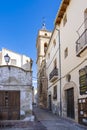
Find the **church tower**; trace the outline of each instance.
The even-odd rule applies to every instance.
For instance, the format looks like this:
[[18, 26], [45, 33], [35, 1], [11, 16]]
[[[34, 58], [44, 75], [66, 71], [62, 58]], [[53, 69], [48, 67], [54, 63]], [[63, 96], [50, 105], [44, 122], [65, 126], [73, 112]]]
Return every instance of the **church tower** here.
[[46, 30], [45, 24], [44, 22], [41, 30], [39, 30], [37, 40], [36, 46], [37, 50], [37, 63], [36, 61], [37, 65], [37, 80], [38, 78], [37, 83], [37, 100], [38, 106], [42, 107], [43, 108], [47, 108], [47, 86], [48, 82], [47, 84], [46, 68], [45, 54], [47, 50], [50, 38], [51, 38], [51, 32]]
[[37, 59], [36, 64], [37, 62], [37, 67], [38, 71], [39, 71], [41, 64], [45, 57], [45, 55], [49, 42], [50, 38], [52, 33], [51, 32], [46, 30], [45, 22], [44, 24], [43, 22], [42, 28], [43, 29], [39, 30], [37, 38], [36, 46], [37, 50]]

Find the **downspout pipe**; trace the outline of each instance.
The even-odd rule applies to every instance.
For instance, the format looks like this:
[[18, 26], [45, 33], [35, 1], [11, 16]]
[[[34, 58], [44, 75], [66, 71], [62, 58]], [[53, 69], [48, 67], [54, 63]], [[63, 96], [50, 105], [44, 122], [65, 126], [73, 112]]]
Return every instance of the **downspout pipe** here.
[[56, 29], [58, 32], [58, 36], [59, 42], [58, 40], [59, 44], [59, 66], [60, 74], [59, 72], [60, 76], [59, 74], [60, 80], [60, 117], [62, 117], [62, 104], [61, 91], [61, 51], [60, 38], [60, 30], [56, 28]]

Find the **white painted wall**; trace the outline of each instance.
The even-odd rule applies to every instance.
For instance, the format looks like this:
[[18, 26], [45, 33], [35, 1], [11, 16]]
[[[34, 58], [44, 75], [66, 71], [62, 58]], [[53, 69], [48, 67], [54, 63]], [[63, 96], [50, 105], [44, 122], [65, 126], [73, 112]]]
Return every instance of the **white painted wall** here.
[[[66, 75], [69, 74], [71, 75], [71, 79], [69, 84], [71, 88], [72, 87], [75, 87], [74, 97], [75, 109], [75, 119], [77, 122], [78, 118], [78, 105], [77, 107], [78, 102], [78, 98], [85, 97], [86, 97], [85, 95], [81, 96], [79, 92], [79, 70], [85, 66], [87, 65], [87, 53], [83, 53], [85, 54], [80, 57], [77, 57], [76, 54], [76, 42], [79, 37], [78, 33], [77, 35], [77, 29], [78, 31], [80, 35], [83, 33], [84, 29], [84, 23], [83, 26], [82, 24], [84, 22], [84, 11], [86, 10], [87, 6], [87, 0], [71, 0], [69, 6], [68, 6], [66, 11], [59, 26], [57, 24], [56, 28], [59, 28], [60, 32], [60, 36], [61, 52], [61, 78], [62, 76], [61, 83], [62, 83], [61, 86], [62, 94], [61, 92], [62, 103], [63, 107], [65, 102], [64, 103], [65, 98], [64, 93], [65, 95], [65, 89], [64, 91], [65, 85], [66, 87], [68, 83], [66, 79]], [[58, 31], [54, 29], [53, 34], [50, 40], [48, 48], [46, 55], [46, 70], [48, 77], [48, 95], [51, 93], [53, 97], [53, 88], [56, 84], [57, 86], [57, 91], [58, 97], [56, 101], [53, 101], [53, 99], [52, 99], [52, 103], [56, 105], [60, 102], [60, 81], [58, 80], [57, 82], [51, 83], [49, 80], [49, 75], [53, 68], [53, 63], [55, 58], [57, 58], [57, 64], [60, 71], [59, 64], [59, 46]], [[63, 25], [63, 19], [66, 14], [67, 16], [67, 22], [64, 27]], [[67, 47], [68, 49], [68, 55], [65, 59], [64, 52]], [[57, 43], [55, 49], [53, 45], [53, 40], [56, 39]], [[50, 58], [48, 58], [48, 54], [50, 54]], [[82, 26], [79, 30], [78, 29], [81, 25], [82, 25]]]
[[[53, 113], [55, 113], [59, 114], [59, 107], [60, 95], [59, 90], [60, 92], [59, 77], [59, 72], [60, 74], [59, 69], [59, 30], [58, 32], [55, 28], [49, 44], [48, 49], [46, 53], [46, 71], [48, 78], [48, 97], [51, 92], [52, 102], [52, 109]], [[50, 82], [49, 77], [50, 74], [54, 68], [54, 62], [56, 58], [57, 62], [58, 74], [58, 77], [57, 81], [53, 82]], [[54, 100], [53, 97], [53, 92], [54, 86], [56, 86], [57, 84], [57, 100]], [[56, 44], [55, 47], [53, 42], [55, 38]], [[50, 59], [48, 55], [50, 54]], [[48, 104], [49, 106], [49, 102], [48, 100]]]
[[[87, 95], [80, 95], [79, 84], [79, 70], [87, 65], [87, 53], [83, 53], [85, 54], [80, 57], [77, 57], [76, 54], [76, 42], [79, 37], [78, 33], [77, 35], [77, 29], [80, 35], [84, 32], [84, 23], [83, 26], [82, 23], [83, 23], [85, 19], [84, 18], [84, 11], [86, 10], [87, 6], [87, 0], [71, 0], [69, 6], [68, 6], [66, 11], [64, 15], [66, 14], [67, 16], [67, 21], [64, 27], [63, 24], [63, 18], [62, 20], [59, 27], [60, 29], [60, 35], [61, 51], [61, 68], [62, 82], [62, 86], [61, 84], [62, 90], [62, 104], [64, 109], [65, 104], [64, 99], [65, 101], [65, 96], [64, 90], [65, 92], [65, 86], [66, 88], [66, 90], [72, 87], [74, 87], [74, 100], [75, 120], [78, 121], [78, 98], [80, 98], [87, 97]], [[66, 76], [68, 73], [69, 75], [70, 73], [71, 77], [70, 84], [68, 81], [67, 83]], [[67, 47], [68, 49], [68, 55], [65, 59], [64, 55], [64, 52]], [[78, 28], [82, 25], [82, 27], [80, 29]], [[67, 87], [67, 85], [68, 85], [70, 86]], [[67, 114], [66, 115], [67, 117]]]
[[30, 57], [24, 56], [26, 55], [21, 55], [12, 51], [8, 50], [4, 48], [3, 48], [1, 52], [2, 53], [1, 58], [2, 58], [1, 65], [6, 65], [4, 58], [4, 57], [7, 53], [10, 57], [10, 60], [9, 65], [13, 65], [11, 63], [11, 59], [15, 59], [16, 61], [16, 65], [15, 66], [21, 67], [26, 70], [32, 70], [31, 63], [30, 64], [31, 60]]
[[[74, 81], [78, 88], [79, 86], [79, 69], [83, 68], [87, 63], [87, 59], [86, 61], [83, 61], [87, 58], [87, 54], [81, 57], [77, 57], [76, 54], [76, 42], [79, 37], [78, 36], [77, 32], [76, 32], [83, 22], [84, 20], [84, 12], [87, 7], [87, 0], [81, 1], [83, 0], [71, 0], [70, 4], [67, 9], [65, 14], [67, 14], [67, 22], [65, 26], [63, 26], [63, 18], [60, 25], [60, 35], [61, 39], [60, 37], [61, 49], [61, 60], [62, 64], [61, 62], [62, 67], [61, 65], [62, 71], [62, 77], [66, 76], [66, 74], [70, 73], [72, 75], [71, 80]], [[64, 56], [64, 52], [66, 48], [67, 46], [68, 48], [68, 55], [65, 59]], [[83, 27], [84, 27], [83, 25], [79, 31], [80, 35], [81, 35], [83, 31]], [[66, 82], [66, 81], [64, 82], [63, 78], [62, 81], [62, 88]], [[77, 67], [78, 65], [80, 67]], [[75, 69], [76, 66], [77, 68]]]

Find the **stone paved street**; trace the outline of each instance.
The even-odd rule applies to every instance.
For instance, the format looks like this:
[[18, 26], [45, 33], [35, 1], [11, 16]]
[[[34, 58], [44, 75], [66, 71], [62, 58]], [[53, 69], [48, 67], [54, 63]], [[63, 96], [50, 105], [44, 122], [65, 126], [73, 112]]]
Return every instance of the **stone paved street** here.
[[0, 126], [0, 130], [87, 130], [87, 127], [74, 122], [74, 121], [63, 118], [58, 117], [58, 116], [53, 114], [50, 112], [46, 110], [41, 109], [37, 107], [34, 107], [34, 113], [36, 117], [35, 121], [34, 122], [26, 121], [9, 121], [11, 122], [7, 121], [3, 122], [2, 129]]
[[1, 125], [0, 130], [46, 130], [46, 126], [45, 128], [41, 123], [42, 122], [36, 121], [32, 122], [28, 121], [4, 121], [2, 127]]
[[74, 121], [67, 119], [58, 117], [58, 116], [53, 114], [50, 112], [46, 110], [41, 109], [36, 107], [35, 109], [34, 107], [34, 111], [37, 118], [47, 129], [48, 130], [87, 130], [87, 127], [74, 122]]

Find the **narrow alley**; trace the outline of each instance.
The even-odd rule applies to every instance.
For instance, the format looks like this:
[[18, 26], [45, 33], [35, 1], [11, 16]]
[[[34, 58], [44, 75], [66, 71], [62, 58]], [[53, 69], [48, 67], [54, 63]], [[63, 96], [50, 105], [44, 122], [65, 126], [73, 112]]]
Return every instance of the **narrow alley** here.
[[58, 116], [53, 114], [47, 110], [41, 109], [37, 107], [34, 107], [35, 120], [34, 122], [26, 121], [10, 121], [10, 124], [8, 120], [8, 122], [4, 121], [2, 127], [1, 126], [0, 130], [87, 130], [87, 127], [79, 124], [71, 120], [63, 118], [58, 117]]
[[50, 112], [46, 110], [41, 109], [36, 107], [35, 109], [34, 107], [34, 112], [36, 116], [36, 117], [38, 120], [39, 121], [48, 129], [46, 130], [87, 130], [87, 126], [84, 126], [77, 123], [71, 120], [63, 118], [58, 117], [58, 116], [53, 114]]

